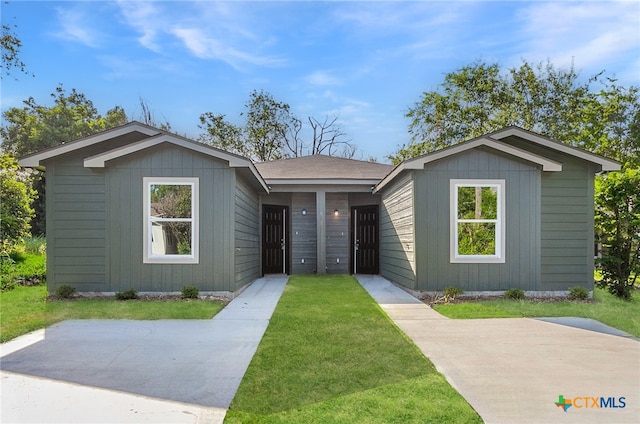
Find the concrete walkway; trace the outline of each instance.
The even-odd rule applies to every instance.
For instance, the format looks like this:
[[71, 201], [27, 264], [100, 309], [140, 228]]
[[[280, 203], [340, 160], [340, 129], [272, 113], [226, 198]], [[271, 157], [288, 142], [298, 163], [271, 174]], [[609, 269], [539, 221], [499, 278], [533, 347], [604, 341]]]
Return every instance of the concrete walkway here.
[[[66, 321], [21, 339], [1, 345], [0, 379], [1, 423], [98, 423], [211, 423], [222, 422], [227, 409], [258, 346], [287, 281], [286, 275], [258, 279], [211, 320], [162, 320], [156, 321], [100, 320]], [[39, 341], [29, 344], [39, 335], [43, 335]]]
[[[358, 280], [389, 316], [414, 342], [436, 367], [480, 415], [485, 423], [640, 423], [640, 343], [632, 339], [533, 319], [503, 319], [449, 320], [381, 277], [358, 276]], [[624, 397], [625, 408], [594, 407], [594, 398], [606, 398], [610, 407], [612, 402], [607, 398], [615, 398], [615, 406], [623, 406], [619, 398]], [[566, 411], [555, 405], [561, 395], [573, 401], [573, 406]]]

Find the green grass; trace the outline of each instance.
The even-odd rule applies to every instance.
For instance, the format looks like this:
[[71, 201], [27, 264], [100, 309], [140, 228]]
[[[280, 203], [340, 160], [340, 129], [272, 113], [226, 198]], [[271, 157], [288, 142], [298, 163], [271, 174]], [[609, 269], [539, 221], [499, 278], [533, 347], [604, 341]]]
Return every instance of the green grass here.
[[19, 286], [11, 290], [0, 293], [0, 342], [4, 342], [34, 330], [42, 328], [64, 320], [73, 319], [122, 319], [145, 320], [168, 319], [210, 319], [223, 308], [222, 303], [202, 300], [177, 300], [167, 301], [157, 300], [123, 301], [100, 299], [88, 299], [47, 301], [46, 286], [39, 286], [27, 287]]
[[358, 283], [350, 276], [292, 276], [289, 281], [262, 340], [226, 416], [225, 423], [259, 423], [285, 422], [326, 423], [377, 422], [384, 423], [465, 422], [481, 422], [480, 418], [461, 396], [450, 386], [418, 348], [399, 331]]
[[565, 301], [555, 302], [535, 302], [526, 300], [518, 301], [500, 299], [475, 303], [464, 303], [445, 305], [435, 305], [433, 309], [450, 318], [462, 319], [512, 317], [575, 317], [590, 318], [619, 329], [640, 338], [640, 291], [636, 289], [630, 301], [621, 300], [610, 294], [606, 290], [595, 288], [594, 293], [595, 302], [589, 303]]

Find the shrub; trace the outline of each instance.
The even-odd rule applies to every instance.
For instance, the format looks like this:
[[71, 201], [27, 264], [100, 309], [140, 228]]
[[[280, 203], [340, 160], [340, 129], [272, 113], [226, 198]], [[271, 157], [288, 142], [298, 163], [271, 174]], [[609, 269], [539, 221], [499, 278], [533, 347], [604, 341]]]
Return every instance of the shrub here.
[[464, 291], [463, 290], [456, 287], [451, 286], [444, 289], [443, 293], [445, 297], [451, 300], [453, 300], [458, 296], [464, 293]]
[[198, 288], [194, 286], [188, 285], [189, 286], [184, 286], [182, 289], [182, 298], [185, 299], [197, 299], [199, 295], [199, 290]]
[[55, 294], [60, 297], [65, 299], [68, 298], [72, 297], [75, 293], [76, 291], [75, 287], [68, 285], [63, 285], [55, 289]]
[[0, 291], [6, 291], [11, 290], [16, 286], [15, 275], [14, 277], [15, 269], [15, 260], [8, 255], [0, 255]]
[[525, 298], [525, 294], [523, 290], [514, 288], [512, 288], [505, 291], [504, 296], [507, 299], [517, 300], [521, 300]]
[[572, 300], [584, 300], [588, 299], [589, 295], [589, 291], [585, 288], [581, 286], [577, 286], [569, 288], [569, 291], [568, 298]]
[[116, 292], [114, 297], [118, 300], [131, 300], [138, 299], [139, 297], [136, 290], [132, 289], [131, 289], [121, 292]]

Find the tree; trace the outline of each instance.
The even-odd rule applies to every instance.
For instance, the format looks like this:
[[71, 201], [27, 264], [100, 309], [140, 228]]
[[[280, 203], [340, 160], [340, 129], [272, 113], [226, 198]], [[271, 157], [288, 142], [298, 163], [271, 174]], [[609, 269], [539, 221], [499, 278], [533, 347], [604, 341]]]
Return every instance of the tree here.
[[29, 206], [35, 194], [26, 181], [28, 178], [20, 169], [15, 158], [7, 154], [0, 154], [0, 252], [5, 253], [29, 235], [30, 223], [33, 213], [33, 209]]
[[[569, 69], [557, 69], [549, 62], [532, 65], [524, 60], [522, 65], [503, 72], [499, 65], [477, 62], [447, 74], [438, 90], [423, 93], [420, 100], [405, 114], [410, 120], [409, 129], [411, 143], [400, 148], [396, 154], [388, 157], [395, 163], [512, 125], [540, 133], [557, 140], [623, 161], [640, 161], [639, 112], [640, 104], [637, 87], [624, 88], [616, 85], [614, 79], [604, 78], [602, 72], [581, 83], [572, 65]], [[596, 83], [602, 84], [599, 91], [593, 89]]]
[[1, 61], [2, 72], [0, 72], [0, 80], [4, 75], [8, 76], [11, 75], [11, 70], [15, 68], [26, 74], [30, 74], [26, 70], [26, 65], [19, 57], [20, 50], [22, 46], [22, 42], [13, 31], [17, 26], [13, 25], [2, 24], [2, 27], [0, 35], [0, 43]]
[[107, 112], [105, 116], [100, 115], [91, 101], [83, 94], [74, 89], [68, 94], [61, 84], [51, 96], [54, 100], [54, 105], [50, 107], [38, 104], [32, 96], [23, 102], [25, 106], [21, 108], [14, 107], [5, 111], [3, 116], [7, 124], [0, 129], [0, 134], [3, 138], [2, 149], [18, 157], [24, 156], [46, 148], [54, 147], [62, 143], [88, 136], [95, 133], [127, 123], [126, 115], [122, 107], [116, 106]]
[[611, 173], [596, 180], [596, 189], [598, 193], [596, 197], [596, 212], [595, 219], [598, 238], [602, 244], [602, 258], [598, 261], [603, 277], [599, 285], [606, 288], [613, 294], [624, 299], [630, 299], [631, 293], [640, 271], [640, 169], [628, 169], [623, 172], [617, 173]]
[[327, 117], [322, 121], [310, 116], [307, 118], [310, 126], [311, 141], [305, 142], [303, 134], [303, 122], [292, 113], [287, 103], [277, 101], [267, 92], [254, 90], [245, 104], [246, 111], [240, 115], [246, 118], [244, 126], [237, 126], [227, 121], [225, 115], [208, 112], [201, 115], [199, 128], [205, 131], [199, 135], [199, 140], [210, 145], [260, 161], [267, 161], [287, 157], [296, 157], [313, 154], [326, 154], [331, 156], [352, 157], [357, 150], [347, 138], [336, 117]]

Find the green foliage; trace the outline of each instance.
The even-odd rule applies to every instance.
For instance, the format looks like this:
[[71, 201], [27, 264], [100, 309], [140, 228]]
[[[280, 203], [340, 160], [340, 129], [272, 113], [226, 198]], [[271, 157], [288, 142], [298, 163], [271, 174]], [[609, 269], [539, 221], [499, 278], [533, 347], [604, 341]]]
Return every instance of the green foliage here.
[[28, 183], [28, 176], [21, 172], [16, 160], [11, 155], [0, 153], [0, 251], [7, 252], [15, 248], [15, 246], [21, 243], [23, 239], [29, 235], [30, 229], [30, 222], [33, 215], [33, 211], [30, 206], [31, 201], [35, 194]]
[[7, 254], [0, 254], [0, 292], [11, 290], [16, 286], [15, 268], [15, 263], [14, 259]]
[[19, 157], [26, 155], [67, 142], [91, 135], [101, 131], [127, 123], [127, 118], [123, 109], [117, 106], [107, 112], [105, 116], [100, 115], [91, 101], [73, 88], [69, 94], [60, 84], [51, 95], [54, 101], [54, 106], [39, 105], [33, 97], [25, 100], [22, 108], [10, 108], [3, 112], [3, 118], [7, 124], [0, 129], [0, 134], [3, 140], [2, 145], [3, 150]]
[[[0, 50], [1, 56], [0, 60], [2, 71], [0, 74], [0, 78], [11, 75], [11, 70], [15, 68], [24, 73], [29, 74], [26, 70], [26, 65], [19, 57], [22, 43], [13, 30], [16, 26], [15, 25], [11, 26], [3, 23], [2, 26], [0, 36]], [[3, 9], [7, 7], [8, 2], [4, 2]], [[5, 9], [2, 13], [8, 13]]]
[[67, 299], [72, 297], [76, 292], [76, 291], [75, 287], [68, 285], [62, 285], [55, 289], [55, 294], [60, 297], [63, 298]]
[[131, 289], [121, 292], [116, 292], [115, 295], [116, 300], [134, 300], [139, 298], [137, 291], [133, 289]]
[[616, 85], [614, 79], [603, 77], [601, 72], [582, 83], [573, 67], [566, 69], [556, 69], [550, 62], [533, 65], [524, 60], [521, 66], [503, 70], [498, 63], [489, 64], [479, 61], [447, 74], [437, 90], [423, 93], [420, 100], [412, 106], [406, 116], [410, 119], [409, 131], [412, 139], [411, 144], [401, 147], [397, 153], [388, 157], [396, 164], [411, 158], [512, 125], [543, 134], [554, 139], [610, 157], [631, 165], [640, 163], [640, 103], [639, 88], [634, 86], [626, 88]]
[[46, 279], [46, 258], [45, 245], [42, 239], [26, 239], [25, 243], [14, 247], [10, 253], [5, 252], [0, 257], [0, 291], [6, 291], [11, 290], [20, 285], [30, 286], [44, 283]]
[[199, 290], [196, 286], [188, 285], [183, 287], [181, 292], [182, 294], [182, 298], [185, 299], [197, 299], [199, 295]]
[[512, 288], [505, 291], [504, 296], [507, 299], [516, 300], [520, 300], [525, 299], [525, 294], [523, 290], [514, 288]]
[[622, 172], [610, 174], [596, 178], [596, 210], [595, 219], [597, 236], [603, 247], [602, 256], [598, 261], [599, 268], [602, 278], [597, 284], [601, 287], [606, 288], [613, 294], [624, 299], [629, 299], [633, 287], [640, 272], [640, 169], [627, 169]]
[[464, 292], [463, 290], [456, 287], [450, 286], [451, 287], [446, 287], [443, 291], [443, 295], [442, 297], [437, 299], [435, 303], [442, 303], [447, 304], [455, 300], [458, 296], [463, 294]]
[[498, 216], [498, 193], [495, 187], [481, 186], [457, 186], [458, 220], [472, 220], [472, 222], [458, 222], [458, 254], [463, 255], [496, 255], [495, 243], [496, 239], [496, 223], [488, 222], [473, 222], [473, 220], [485, 220], [490, 219], [497, 220]]
[[580, 286], [576, 286], [574, 287], [570, 287], [569, 290], [568, 298], [572, 300], [585, 300], [589, 298], [589, 291], [584, 287]]

